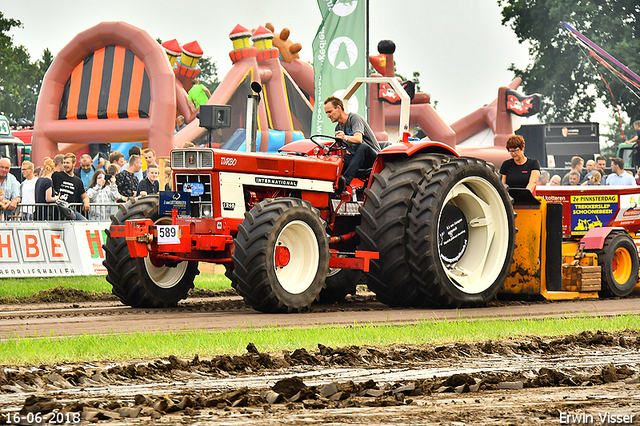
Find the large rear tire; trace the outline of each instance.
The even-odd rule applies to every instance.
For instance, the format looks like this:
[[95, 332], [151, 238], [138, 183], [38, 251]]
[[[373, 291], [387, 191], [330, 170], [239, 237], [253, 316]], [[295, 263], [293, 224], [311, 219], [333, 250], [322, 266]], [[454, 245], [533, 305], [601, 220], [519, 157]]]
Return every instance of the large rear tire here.
[[[150, 258], [132, 258], [129, 253], [125, 238], [113, 238], [107, 229], [107, 238], [103, 247], [105, 251], [105, 259], [103, 263], [107, 270], [107, 280], [112, 286], [112, 292], [120, 299], [123, 304], [139, 308], [158, 308], [174, 306], [181, 300], [186, 298], [193, 285], [194, 277], [199, 274], [198, 262], [180, 262], [169, 265]], [[112, 225], [124, 225], [127, 220], [150, 218], [155, 224], [171, 224], [171, 217], [158, 215], [158, 195], [150, 195], [119, 206], [118, 212], [111, 217]]]
[[382, 171], [373, 175], [370, 188], [365, 191], [366, 199], [361, 210], [362, 216], [361, 225], [356, 229], [361, 241], [360, 249], [379, 252], [379, 259], [371, 261], [370, 271], [367, 275], [368, 288], [375, 293], [379, 301], [391, 306], [421, 306], [423, 298], [412, 276], [412, 271], [409, 264], [408, 241], [407, 231], [408, 227], [408, 214], [417, 189], [425, 175], [424, 170], [429, 168], [433, 159], [422, 155], [395, 161], [387, 161]]
[[245, 213], [245, 219], [238, 227], [238, 233], [235, 239], [235, 252], [232, 257], [234, 265], [232, 285], [250, 306], [261, 312], [299, 312], [309, 308], [318, 297], [325, 284], [329, 260], [329, 244], [324, 225], [318, 211], [305, 201], [291, 198], [267, 199], [255, 205], [249, 212]]
[[503, 284], [512, 262], [515, 245], [515, 215], [506, 187], [492, 166], [482, 160], [474, 158], [459, 158], [432, 154], [433, 164], [424, 170], [424, 178], [420, 183], [409, 214], [410, 223], [408, 229], [413, 276], [422, 294], [422, 304], [443, 307], [478, 306], [492, 300]]
[[601, 267], [601, 286], [600, 297], [626, 297], [633, 291], [638, 280], [639, 261], [637, 248], [633, 240], [627, 232], [620, 230], [613, 230], [606, 238], [602, 250], [594, 250], [598, 255], [598, 262]]

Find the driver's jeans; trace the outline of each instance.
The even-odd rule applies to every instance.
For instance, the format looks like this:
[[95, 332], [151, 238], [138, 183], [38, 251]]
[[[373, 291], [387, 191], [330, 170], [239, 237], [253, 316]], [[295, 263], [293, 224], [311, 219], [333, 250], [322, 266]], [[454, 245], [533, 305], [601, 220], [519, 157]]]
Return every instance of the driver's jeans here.
[[373, 166], [377, 155], [375, 151], [371, 146], [364, 142], [361, 142], [353, 154], [345, 154], [344, 159], [345, 163], [342, 174], [346, 180], [346, 184], [349, 185], [359, 169], [367, 169]]

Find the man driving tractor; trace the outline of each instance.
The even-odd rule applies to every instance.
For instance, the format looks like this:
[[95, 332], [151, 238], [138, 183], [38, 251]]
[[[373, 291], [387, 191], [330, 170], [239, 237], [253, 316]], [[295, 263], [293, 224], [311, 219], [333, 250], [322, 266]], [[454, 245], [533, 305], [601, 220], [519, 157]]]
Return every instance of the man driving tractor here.
[[349, 185], [359, 169], [367, 169], [372, 167], [378, 153], [381, 149], [373, 131], [363, 117], [355, 113], [348, 113], [344, 110], [344, 106], [342, 100], [334, 96], [326, 98], [324, 105], [325, 112], [330, 120], [334, 123], [338, 122], [335, 129], [335, 136], [343, 140], [350, 146], [345, 153], [342, 175], [339, 179], [337, 192], [340, 193]]

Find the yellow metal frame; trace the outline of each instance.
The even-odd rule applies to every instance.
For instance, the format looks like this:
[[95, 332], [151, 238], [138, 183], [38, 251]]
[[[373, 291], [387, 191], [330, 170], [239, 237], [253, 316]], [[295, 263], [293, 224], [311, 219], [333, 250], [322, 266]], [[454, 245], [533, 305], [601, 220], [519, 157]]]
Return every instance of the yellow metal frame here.
[[[598, 298], [598, 292], [554, 291], [547, 290], [546, 263], [547, 255], [546, 251], [547, 235], [546, 231], [547, 209], [547, 202], [540, 197], [536, 197], [540, 202], [539, 208], [527, 206], [515, 206], [516, 212], [516, 226], [518, 230], [516, 237], [516, 248], [514, 254], [514, 261], [511, 267], [510, 272], [503, 286], [504, 291], [519, 294], [540, 295], [549, 300], [585, 299], [590, 298]], [[571, 263], [578, 249], [578, 241], [569, 241], [562, 244], [563, 263]], [[585, 265], [592, 265], [595, 258], [595, 265], [597, 265], [597, 258], [593, 255], [587, 255], [579, 262], [585, 262]]]

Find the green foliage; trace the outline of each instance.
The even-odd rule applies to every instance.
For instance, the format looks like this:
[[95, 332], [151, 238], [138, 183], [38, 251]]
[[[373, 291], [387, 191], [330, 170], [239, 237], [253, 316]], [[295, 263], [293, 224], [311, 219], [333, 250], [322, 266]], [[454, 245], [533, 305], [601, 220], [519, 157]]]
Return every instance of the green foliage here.
[[198, 66], [201, 71], [197, 78], [199, 79], [201, 83], [205, 85], [210, 91], [212, 93], [214, 92], [220, 83], [217, 73], [217, 67], [216, 62], [211, 60], [211, 57], [201, 57], [198, 62]]
[[[567, 22], [591, 40], [637, 73], [640, 69], [640, 8], [636, 0], [594, 0], [586, 1], [560, 0], [497, 0], [502, 8], [502, 23], [513, 29], [520, 43], [528, 42], [530, 46], [529, 52], [533, 62], [523, 70], [512, 64], [510, 68], [516, 75], [523, 78], [523, 90], [528, 93], [540, 93], [544, 96], [540, 120], [544, 122], [561, 121], [589, 121], [595, 109], [596, 95], [610, 108], [615, 109], [608, 90], [569, 32], [561, 26], [561, 21]], [[627, 89], [610, 73], [598, 64], [598, 70], [608, 82], [619, 105], [633, 120], [640, 117], [640, 103], [634, 94]]]
[[0, 111], [10, 118], [15, 119], [24, 118], [32, 120], [35, 118], [35, 111], [40, 87], [45, 73], [52, 60], [51, 51], [45, 50], [42, 60], [32, 64], [29, 54], [24, 46], [15, 46], [12, 39], [8, 34], [11, 29], [22, 27], [22, 23], [18, 20], [3, 17], [4, 13], [0, 10]]

